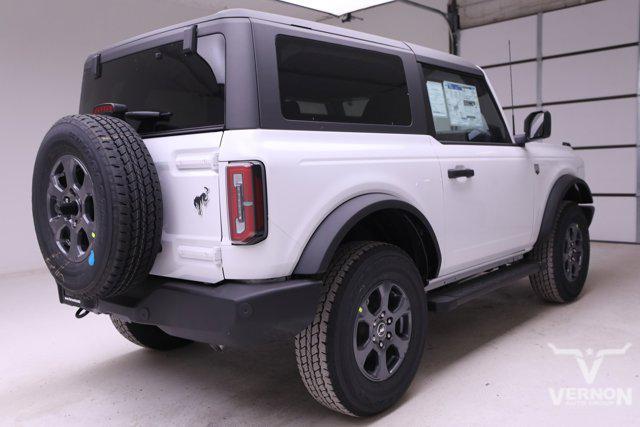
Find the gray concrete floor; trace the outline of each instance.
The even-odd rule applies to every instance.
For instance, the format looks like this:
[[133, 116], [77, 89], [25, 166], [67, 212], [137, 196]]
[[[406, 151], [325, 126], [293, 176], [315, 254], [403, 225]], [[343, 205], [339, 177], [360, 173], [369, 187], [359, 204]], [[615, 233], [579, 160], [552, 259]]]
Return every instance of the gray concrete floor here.
[[[356, 420], [329, 412], [309, 398], [299, 380], [291, 343], [273, 344], [249, 350], [229, 349], [219, 354], [200, 344], [164, 354], [137, 348], [119, 336], [105, 316], [90, 315], [81, 321], [73, 318], [73, 309], [59, 304], [51, 278], [46, 273], [0, 278], [1, 299], [0, 310], [0, 425], [55, 425], [60, 424], [109, 425], [220, 425], [361, 424], [422, 425], [486, 425], [500, 423], [511, 425], [568, 425], [639, 425], [640, 413], [640, 246], [603, 244], [593, 244], [590, 276], [581, 299], [564, 307], [537, 302], [526, 279], [448, 314], [430, 315], [428, 346], [415, 381], [399, 405], [386, 414], [367, 420]], [[605, 406], [601, 400], [586, 406], [552, 403], [549, 388], [558, 394], [567, 388], [631, 390], [632, 404]], [[586, 383], [574, 356], [555, 356], [547, 343], [563, 348], [595, 349], [619, 348], [630, 342], [632, 346], [624, 356], [606, 356], [592, 385]], [[592, 359], [585, 356], [590, 368]]]

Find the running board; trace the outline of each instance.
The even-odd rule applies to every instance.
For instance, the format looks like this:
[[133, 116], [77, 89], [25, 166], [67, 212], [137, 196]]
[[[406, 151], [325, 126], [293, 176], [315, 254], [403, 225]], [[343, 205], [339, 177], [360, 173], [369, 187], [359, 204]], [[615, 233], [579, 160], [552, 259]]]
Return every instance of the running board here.
[[519, 262], [462, 282], [443, 286], [427, 293], [428, 310], [436, 312], [448, 312], [468, 302], [513, 283], [517, 280], [535, 273], [539, 271], [540, 267], [537, 262], [528, 260]]

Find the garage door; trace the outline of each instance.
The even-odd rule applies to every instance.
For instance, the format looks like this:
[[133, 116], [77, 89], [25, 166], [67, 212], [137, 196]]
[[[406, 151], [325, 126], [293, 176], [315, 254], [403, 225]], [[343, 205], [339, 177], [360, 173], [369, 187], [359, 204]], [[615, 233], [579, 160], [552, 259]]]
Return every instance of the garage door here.
[[[570, 142], [585, 162], [587, 179], [593, 191], [596, 214], [591, 232], [594, 240], [630, 242], [640, 242], [639, 178], [638, 167], [640, 157], [638, 123], [640, 0], [607, 0], [463, 30], [460, 39], [460, 55], [484, 67], [491, 80], [508, 117], [514, 110], [516, 121], [516, 132], [522, 132], [523, 119], [530, 112], [542, 107], [552, 112], [553, 130], [549, 143]], [[514, 91], [513, 106], [510, 95], [507, 40], [511, 40]]]

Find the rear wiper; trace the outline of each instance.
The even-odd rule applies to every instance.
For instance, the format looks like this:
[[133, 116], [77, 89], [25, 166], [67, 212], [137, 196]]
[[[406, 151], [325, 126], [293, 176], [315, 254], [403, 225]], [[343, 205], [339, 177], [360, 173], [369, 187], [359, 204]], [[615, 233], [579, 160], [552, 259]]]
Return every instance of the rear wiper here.
[[127, 105], [115, 103], [103, 103], [95, 106], [93, 109], [93, 114], [102, 114], [122, 118], [127, 118], [140, 121], [168, 121], [173, 114], [172, 112], [150, 111], [128, 111]]
[[125, 118], [130, 119], [141, 121], [166, 121], [170, 119], [173, 114], [172, 112], [148, 111], [129, 111], [124, 114]]

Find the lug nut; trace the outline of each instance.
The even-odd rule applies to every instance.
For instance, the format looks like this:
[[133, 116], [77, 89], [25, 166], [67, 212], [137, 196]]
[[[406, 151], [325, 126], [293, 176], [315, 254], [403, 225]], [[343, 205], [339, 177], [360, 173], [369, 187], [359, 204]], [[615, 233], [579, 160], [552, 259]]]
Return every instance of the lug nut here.
[[383, 311], [380, 315], [380, 318], [384, 318], [385, 317], [385, 313]]
[[376, 342], [376, 338], [377, 337], [373, 336], [372, 341], [375, 342]]
[[380, 348], [383, 348], [384, 347], [384, 343], [382, 342], [380, 342], [379, 345]]
[[392, 321], [392, 319], [390, 316], [387, 320], [387, 324], [390, 325], [391, 325]]
[[386, 336], [387, 339], [391, 339], [391, 334], [389, 331]]

